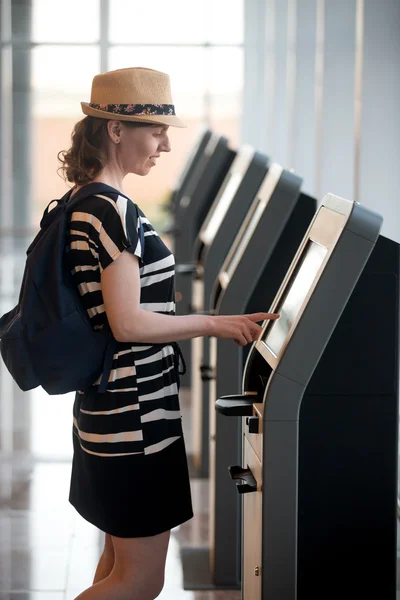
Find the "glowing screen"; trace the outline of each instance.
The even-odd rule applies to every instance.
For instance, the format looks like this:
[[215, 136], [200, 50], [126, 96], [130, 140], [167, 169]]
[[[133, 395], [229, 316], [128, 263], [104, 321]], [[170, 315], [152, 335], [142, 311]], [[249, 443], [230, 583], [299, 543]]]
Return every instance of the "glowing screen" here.
[[314, 242], [309, 241], [301, 257], [291, 278], [288, 283], [280, 301], [274, 312], [281, 314], [278, 320], [271, 322], [271, 326], [266, 331], [263, 341], [272, 353], [277, 356], [296, 318], [319, 269], [327, 253], [327, 249]]

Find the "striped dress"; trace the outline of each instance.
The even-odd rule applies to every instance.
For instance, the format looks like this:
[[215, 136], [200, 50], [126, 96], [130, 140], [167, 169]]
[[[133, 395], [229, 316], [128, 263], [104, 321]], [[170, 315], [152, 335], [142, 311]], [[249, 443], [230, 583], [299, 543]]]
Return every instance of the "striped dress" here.
[[[78, 391], [74, 402], [73, 431], [74, 453], [71, 478], [70, 501], [82, 516], [105, 532], [120, 537], [140, 537], [161, 533], [191, 518], [192, 512], [189, 481], [178, 394], [178, 381], [176, 349], [172, 344], [122, 343], [118, 342], [105, 393], [98, 393], [99, 380], [89, 389]], [[101, 273], [126, 250], [138, 257], [140, 272], [140, 305], [142, 309], [168, 315], [175, 315], [174, 290], [174, 258], [140, 209], [130, 200], [116, 193], [89, 197], [78, 204], [71, 215], [68, 234], [67, 259], [83, 302], [95, 329], [104, 327], [107, 320], [101, 289]], [[139, 232], [140, 221], [144, 232], [144, 248], [141, 247]], [[172, 468], [176, 489], [170, 484]]]

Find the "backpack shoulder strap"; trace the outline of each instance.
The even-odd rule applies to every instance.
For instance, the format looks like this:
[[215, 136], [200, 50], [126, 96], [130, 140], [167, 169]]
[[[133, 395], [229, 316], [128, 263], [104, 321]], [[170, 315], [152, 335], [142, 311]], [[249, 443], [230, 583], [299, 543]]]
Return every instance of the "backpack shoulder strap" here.
[[91, 196], [106, 192], [105, 188], [108, 188], [108, 191], [118, 192], [114, 188], [98, 182], [90, 183], [85, 185], [72, 196], [72, 198], [67, 198], [65, 205], [66, 211], [70, 213], [77, 203]]

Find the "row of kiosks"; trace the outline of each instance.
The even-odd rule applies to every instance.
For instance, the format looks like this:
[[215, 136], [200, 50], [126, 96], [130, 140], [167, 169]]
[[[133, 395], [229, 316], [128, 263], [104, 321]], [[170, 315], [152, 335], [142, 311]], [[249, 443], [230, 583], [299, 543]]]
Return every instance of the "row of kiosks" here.
[[[200, 136], [192, 151], [191, 156], [181, 174], [179, 188], [173, 192], [171, 211], [173, 215], [173, 223], [169, 230], [173, 235], [176, 266], [176, 311], [179, 316], [192, 312], [191, 299], [192, 299], [191, 284], [194, 264], [187, 264], [192, 256], [194, 243], [201, 227], [211, 207], [237, 152], [231, 146], [227, 138], [209, 130], [205, 130]], [[189, 341], [183, 341], [181, 345], [183, 353], [186, 358], [187, 372], [181, 379], [182, 385], [190, 385], [191, 353], [191, 346]]]
[[[207, 294], [209, 311], [213, 314], [243, 314], [252, 306], [256, 312], [270, 305], [306, 231], [315, 213], [316, 207], [315, 199], [301, 193], [302, 179], [273, 162], [263, 177], [252, 190], [251, 203], [226, 256], [218, 272], [213, 273], [213, 284], [211, 292]], [[240, 422], [235, 420], [216, 419], [214, 404], [218, 393], [227, 393], [235, 381], [238, 386], [243, 370], [243, 355], [231, 341], [206, 338], [201, 341], [203, 352], [202, 380], [198, 382], [199, 412], [191, 430], [198, 429], [200, 423], [207, 423], [207, 438], [202, 440], [209, 450], [210, 473], [209, 526], [209, 545], [196, 548], [182, 548], [184, 584], [186, 588], [240, 587], [240, 502], [230, 480], [228, 469], [233, 454], [240, 460]], [[192, 376], [201, 371], [193, 365]], [[204, 369], [204, 355], [209, 363]], [[192, 357], [198, 353], [193, 350]]]
[[[242, 224], [248, 214], [254, 197], [268, 170], [268, 158], [247, 145], [239, 149], [230, 167], [195, 241], [193, 257], [196, 268], [192, 284], [192, 310], [197, 313], [209, 312], [209, 300], [215, 280]], [[193, 466], [198, 476], [207, 477], [209, 472], [209, 406], [203, 403], [202, 390], [202, 378], [204, 374], [204, 366], [208, 364], [208, 346], [203, 343], [203, 338], [196, 338], [191, 341], [191, 388], [192, 428], [192, 452]]]
[[252, 346], [245, 365], [241, 393], [218, 398], [216, 406], [219, 419], [242, 421], [241, 460], [229, 468], [242, 504], [242, 596], [244, 600], [293, 600], [375, 598], [390, 600], [396, 599], [396, 534], [399, 368], [399, 244], [380, 235], [381, 216], [356, 203], [328, 194], [317, 212], [271, 305], [271, 310], [280, 314], [280, 320], [265, 323], [259, 339]]
[[173, 234], [177, 231], [181, 216], [181, 211], [185, 211], [184, 202], [181, 201], [188, 187], [195, 176], [195, 172], [199, 163], [212, 136], [213, 132], [206, 128], [204, 128], [199, 131], [196, 139], [191, 149], [184, 165], [176, 180], [174, 187], [171, 192], [166, 208], [170, 215], [170, 221], [164, 233], [169, 233]]

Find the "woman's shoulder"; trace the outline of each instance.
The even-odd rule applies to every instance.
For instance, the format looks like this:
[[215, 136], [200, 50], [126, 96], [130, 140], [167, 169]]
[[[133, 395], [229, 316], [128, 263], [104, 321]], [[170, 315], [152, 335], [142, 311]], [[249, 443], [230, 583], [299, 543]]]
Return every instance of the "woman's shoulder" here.
[[126, 214], [139, 215], [141, 219], [148, 221], [145, 214], [140, 207], [131, 197], [124, 193], [116, 191], [117, 192], [108, 192], [107, 192], [91, 196], [88, 200], [90, 205], [106, 210], [110, 210], [110, 206], [124, 218]]
[[76, 205], [71, 213], [71, 221], [79, 221], [83, 220], [95, 227], [99, 232], [103, 227], [106, 231], [115, 229], [118, 232], [121, 224], [125, 232], [131, 231], [131, 237], [134, 231], [138, 231], [139, 226], [143, 227], [144, 233], [152, 227], [141, 208], [128, 196], [117, 190], [115, 192], [107, 190], [106, 192], [93, 194], [77, 201]]
[[[125, 212], [134, 209], [134, 203], [126, 199], [117, 192], [106, 192], [108, 193], [94, 194], [90, 195], [77, 201], [72, 211], [72, 218], [75, 213], [82, 212], [90, 214], [100, 219], [101, 220], [107, 217], [107, 216]], [[73, 200], [73, 195], [70, 199]]]

